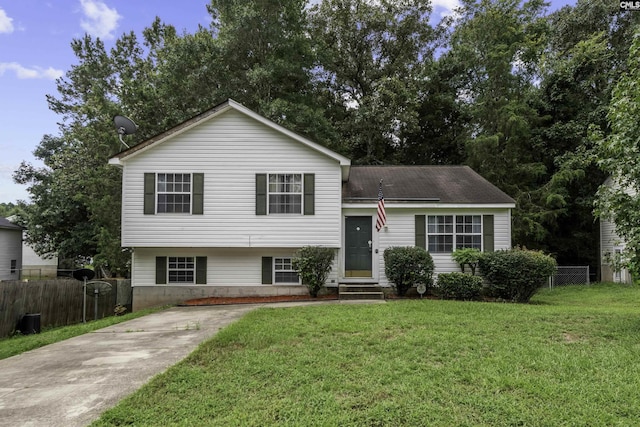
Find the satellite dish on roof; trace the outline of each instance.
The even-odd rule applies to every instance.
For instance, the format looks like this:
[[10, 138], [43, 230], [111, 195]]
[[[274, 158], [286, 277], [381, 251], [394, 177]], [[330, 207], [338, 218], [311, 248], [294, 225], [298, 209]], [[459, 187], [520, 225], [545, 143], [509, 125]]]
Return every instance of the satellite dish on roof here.
[[130, 119], [124, 116], [116, 115], [113, 119], [116, 128], [121, 142], [126, 148], [131, 148], [123, 141], [123, 135], [129, 135], [135, 133], [137, 129], [137, 125]]

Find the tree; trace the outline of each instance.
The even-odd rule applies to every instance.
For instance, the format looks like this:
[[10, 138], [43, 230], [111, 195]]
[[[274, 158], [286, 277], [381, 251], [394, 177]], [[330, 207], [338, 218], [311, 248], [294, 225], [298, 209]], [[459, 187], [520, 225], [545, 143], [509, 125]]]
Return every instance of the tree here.
[[460, 74], [454, 87], [458, 88], [458, 99], [469, 120], [465, 150], [466, 158], [465, 162], [516, 200], [513, 231], [515, 241], [529, 246], [545, 238], [547, 233], [543, 220], [548, 211], [542, 202], [547, 196], [541, 187], [545, 173], [544, 153], [531, 149], [530, 143], [532, 132], [540, 119], [530, 102], [536, 90], [534, 82], [538, 75], [537, 61], [544, 47], [544, 36], [547, 28], [542, 16], [546, 5], [540, 0], [533, 0], [522, 3], [518, 0], [468, 0], [464, 1], [451, 36], [451, 48], [445, 55], [446, 60], [467, 70]]
[[451, 56], [445, 54], [430, 64], [425, 64], [418, 88], [417, 115], [417, 126], [407, 129], [397, 148], [397, 156], [399, 163], [408, 165], [437, 164], [457, 165], [463, 164], [467, 157], [465, 143], [471, 137], [471, 129], [468, 125], [471, 121], [471, 113], [459, 100], [459, 94], [462, 89], [462, 83], [459, 76], [467, 72], [465, 64], [454, 60]]
[[212, 29], [219, 55], [221, 85], [219, 89], [224, 98], [232, 98], [275, 122], [325, 145], [330, 145], [336, 140], [335, 133], [327, 119], [318, 98], [313, 80], [313, 71], [316, 66], [316, 57], [309, 32], [306, 0], [250, 0], [211, 0], [208, 9], [212, 17]]
[[0, 217], [8, 217], [17, 213], [18, 211], [18, 206], [10, 202], [8, 203], [0, 203]]
[[607, 176], [592, 161], [593, 142], [588, 136], [589, 127], [596, 126], [605, 136], [610, 132], [606, 115], [614, 85], [627, 68], [628, 42], [632, 36], [634, 26], [640, 23], [640, 14], [620, 13], [618, 5], [602, 0], [579, 0], [575, 6], [567, 6], [546, 17], [548, 24], [547, 46], [540, 60], [541, 76], [535, 107], [542, 120], [532, 133], [532, 148], [546, 154], [545, 166], [547, 170], [544, 187], [553, 196], [544, 201], [549, 213], [543, 221], [549, 235], [537, 246], [556, 254], [559, 264], [589, 264], [597, 271], [599, 252], [598, 243], [599, 225], [593, 218], [593, 205], [596, 191]]
[[640, 123], [638, 119], [640, 112], [640, 88], [637, 83], [640, 79], [640, 32], [635, 35], [631, 46], [627, 62], [628, 73], [622, 76], [614, 88], [610, 107], [607, 115], [612, 131], [607, 137], [599, 133], [594, 133], [597, 143], [596, 151], [599, 165], [611, 178], [614, 186], [600, 186], [596, 206], [596, 212], [599, 217], [613, 220], [616, 226], [616, 232], [627, 243], [624, 252], [626, 264], [634, 281], [638, 281], [640, 277], [640, 163], [637, 158], [640, 151]]
[[431, 4], [427, 0], [383, 1], [375, 2], [360, 0], [325, 0], [311, 10], [311, 33], [317, 48], [320, 63], [315, 75], [322, 88], [328, 114], [339, 134], [342, 145], [341, 151], [351, 157], [356, 163], [371, 164], [394, 163], [397, 148], [409, 133], [415, 133], [418, 125], [419, 86], [423, 66], [432, 60], [435, 34], [429, 23]]

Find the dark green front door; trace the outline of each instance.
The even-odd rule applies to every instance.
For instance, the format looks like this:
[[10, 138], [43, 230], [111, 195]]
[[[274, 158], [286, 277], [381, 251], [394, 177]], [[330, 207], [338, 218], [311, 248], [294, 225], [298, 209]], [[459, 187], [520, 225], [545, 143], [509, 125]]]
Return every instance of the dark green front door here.
[[346, 217], [345, 222], [345, 277], [372, 277], [372, 217]]

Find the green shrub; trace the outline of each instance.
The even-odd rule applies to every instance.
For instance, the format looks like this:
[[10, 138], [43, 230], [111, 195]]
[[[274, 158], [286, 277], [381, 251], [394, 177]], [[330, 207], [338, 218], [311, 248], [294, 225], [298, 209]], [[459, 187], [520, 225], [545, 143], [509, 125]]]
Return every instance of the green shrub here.
[[315, 246], [307, 246], [300, 249], [296, 252], [292, 261], [293, 268], [297, 270], [303, 284], [308, 287], [310, 295], [315, 298], [320, 290], [325, 284], [331, 269], [334, 257], [334, 249]]
[[472, 275], [475, 275], [479, 260], [483, 253], [479, 250], [474, 248], [463, 248], [461, 249], [457, 249], [452, 253], [452, 257], [455, 262], [459, 264], [462, 272], [465, 273], [465, 266], [469, 266]]
[[431, 256], [425, 249], [418, 247], [391, 247], [384, 250], [385, 272], [388, 279], [396, 289], [397, 295], [404, 296], [409, 288], [414, 285], [421, 284], [428, 286], [432, 286], [432, 277], [434, 269], [434, 264]]
[[434, 290], [435, 294], [442, 299], [471, 300], [476, 300], [480, 297], [483, 284], [483, 281], [481, 277], [458, 272], [438, 274], [437, 285]]
[[556, 263], [553, 258], [540, 252], [520, 249], [508, 250], [484, 253], [479, 262], [480, 272], [488, 282], [487, 293], [490, 296], [516, 302], [524, 303], [529, 301], [539, 288], [547, 283], [548, 278], [553, 274], [556, 268]]

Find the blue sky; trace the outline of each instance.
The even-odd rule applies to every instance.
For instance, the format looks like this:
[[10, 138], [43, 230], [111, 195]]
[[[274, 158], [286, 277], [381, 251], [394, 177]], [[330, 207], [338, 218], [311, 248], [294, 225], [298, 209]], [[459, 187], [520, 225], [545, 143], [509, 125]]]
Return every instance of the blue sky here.
[[[200, 23], [207, 28], [211, 20], [205, 8], [210, 0], [0, 0], [0, 202], [15, 202], [19, 199], [28, 200], [26, 187], [13, 183], [11, 176], [23, 160], [37, 165], [32, 153], [45, 134], [57, 134], [57, 121], [61, 119], [48, 109], [45, 96], [49, 94], [57, 96], [55, 79], [62, 76], [77, 62], [70, 47], [72, 39], [82, 37], [85, 32], [103, 40], [108, 49], [121, 34], [133, 30], [139, 35], [158, 16], [166, 23], [174, 25], [178, 31], [194, 32]], [[440, 15], [458, 4], [456, 0], [435, 0], [436, 14]], [[555, 0], [554, 4], [574, 4], [573, 0]]]

